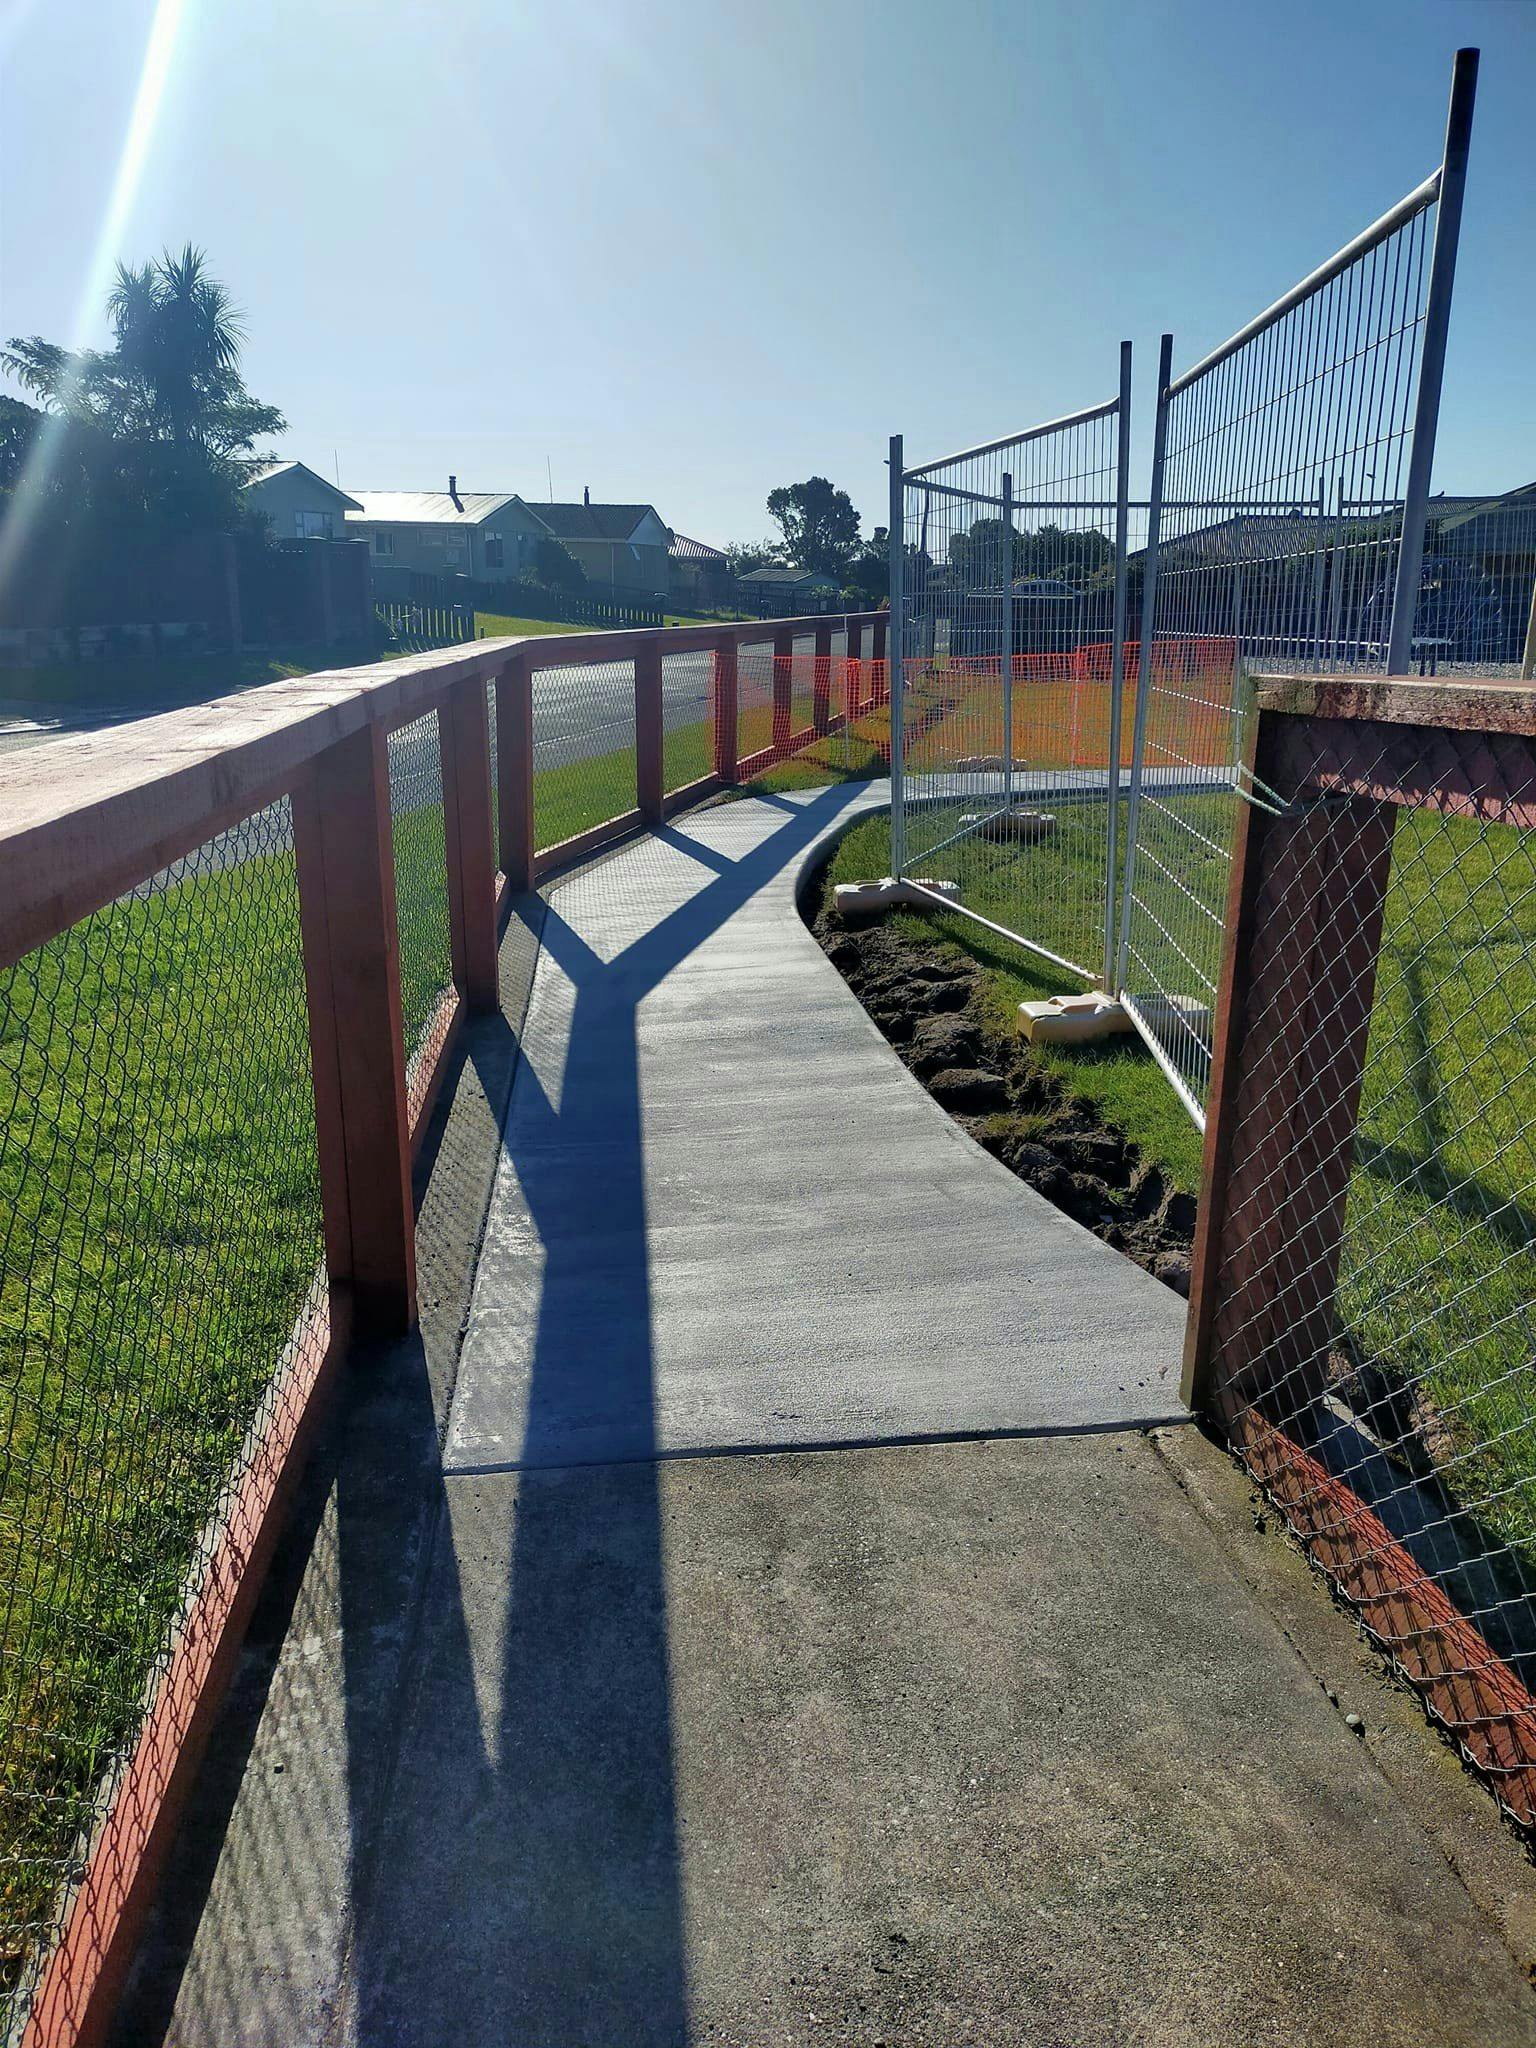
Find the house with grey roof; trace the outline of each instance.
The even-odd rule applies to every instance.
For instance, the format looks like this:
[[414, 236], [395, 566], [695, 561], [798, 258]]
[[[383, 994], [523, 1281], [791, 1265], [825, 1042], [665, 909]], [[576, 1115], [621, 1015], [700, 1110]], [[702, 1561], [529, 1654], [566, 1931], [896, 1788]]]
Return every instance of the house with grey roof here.
[[673, 603], [682, 608], [709, 608], [728, 604], [734, 596], [734, 583], [725, 551], [673, 531], [670, 536], [668, 552], [669, 567], [668, 594]]
[[530, 509], [575, 558], [591, 581], [649, 595], [663, 595], [668, 591], [671, 532], [651, 504], [594, 503], [588, 489], [579, 503], [540, 503]]
[[490, 582], [519, 578], [534, 569], [539, 541], [549, 536], [544, 523], [518, 494], [460, 492], [455, 475], [449, 475], [447, 491], [358, 491], [345, 521], [348, 535], [368, 539], [376, 578], [386, 587], [392, 570], [463, 576]]
[[760, 617], [786, 617], [827, 611], [833, 608], [839, 587], [835, 579], [822, 573], [783, 565], [769, 565], [744, 574], [737, 580], [743, 608], [752, 615]]
[[257, 471], [242, 488], [245, 502], [268, 521], [274, 540], [350, 538], [345, 525], [348, 514], [360, 509], [359, 502], [298, 460], [273, 463]]

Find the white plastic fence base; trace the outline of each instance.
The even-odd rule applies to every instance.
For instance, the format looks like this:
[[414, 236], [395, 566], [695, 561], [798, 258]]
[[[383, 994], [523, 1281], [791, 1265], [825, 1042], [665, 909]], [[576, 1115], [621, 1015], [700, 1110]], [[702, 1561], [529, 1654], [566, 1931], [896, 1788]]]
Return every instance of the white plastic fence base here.
[[1024, 1036], [1032, 1043], [1081, 1043], [1134, 1032], [1134, 1023], [1122, 1004], [1098, 989], [1084, 994], [1024, 1002], [1019, 1007]]
[[[1134, 1032], [1137, 1026], [1125, 1006], [1099, 989], [1085, 993], [1039, 1001], [1026, 1001], [1019, 1006], [1024, 1036], [1033, 1043], [1081, 1043]], [[1209, 1043], [1210, 1015], [1208, 1006], [1191, 997], [1159, 996], [1141, 999], [1141, 1013], [1147, 1029], [1157, 1032], [1176, 1021]]]
[[911, 906], [924, 907], [931, 904], [934, 894], [958, 904], [960, 897], [959, 885], [951, 881], [885, 877], [879, 880], [835, 885], [834, 906], [839, 918], [872, 916], [896, 907]]
[[961, 827], [975, 827], [980, 837], [992, 841], [1035, 843], [1053, 835], [1058, 827], [1055, 814], [1047, 814], [1021, 807], [1014, 807], [1005, 811], [962, 815]]

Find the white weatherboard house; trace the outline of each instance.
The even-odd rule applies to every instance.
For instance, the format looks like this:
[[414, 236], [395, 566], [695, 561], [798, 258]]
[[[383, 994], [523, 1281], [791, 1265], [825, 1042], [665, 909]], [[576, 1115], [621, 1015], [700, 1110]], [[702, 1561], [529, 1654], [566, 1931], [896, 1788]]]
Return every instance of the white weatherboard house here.
[[359, 509], [359, 501], [297, 460], [272, 463], [256, 473], [242, 488], [246, 502], [268, 518], [275, 540], [352, 538], [346, 526], [347, 515]]
[[355, 494], [356, 509], [346, 515], [348, 537], [367, 538], [375, 567], [415, 570], [492, 581], [514, 579], [534, 568], [538, 540], [548, 538], [548, 529], [518, 494], [459, 492], [456, 476], [449, 476], [447, 492], [397, 491], [360, 491]]

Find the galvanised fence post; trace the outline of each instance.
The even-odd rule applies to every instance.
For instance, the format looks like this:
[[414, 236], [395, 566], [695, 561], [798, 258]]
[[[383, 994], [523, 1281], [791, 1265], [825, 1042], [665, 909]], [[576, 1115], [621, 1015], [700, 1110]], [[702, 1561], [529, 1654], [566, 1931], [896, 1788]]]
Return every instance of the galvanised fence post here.
[[1405, 674], [1411, 669], [1414, 625], [1421, 584], [1427, 508], [1440, 403], [1479, 59], [1477, 49], [1463, 48], [1456, 53], [1438, 195], [1435, 233], [1426, 299], [1422, 351], [1395, 583], [1386, 668], [1389, 675]]
[[1127, 339], [1121, 343], [1116, 490], [1114, 582], [1111, 643], [1106, 852], [1104, 986], [1106, 993], [1115, 993], [1116, 921], [1119, 855], [1119, 816], [1128, 578], [1130, 415], [1132, 388], [1132, 343]]
[[[901, 878], [906, 864], [906, 845], [903, 681], [905, 522], [904, 438], [899, 434], [892, 436], [889, 445], [889, 532], [890, 632], [887, 649], [890, 720], [889, 754], [891, 785], [891, 856], [893, 875]], [[880, 627], [876, 626], [877, 659]]]

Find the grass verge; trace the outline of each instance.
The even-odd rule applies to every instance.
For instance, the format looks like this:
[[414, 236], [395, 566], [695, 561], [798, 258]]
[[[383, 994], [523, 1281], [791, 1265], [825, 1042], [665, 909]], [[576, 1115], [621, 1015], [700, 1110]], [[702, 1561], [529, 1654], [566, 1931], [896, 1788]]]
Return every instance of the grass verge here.
[[[259, 1401], [320, 1266], [321, 1218], [296, 877], [283, 809], [275, 806], [150, 885], [75, 926], [0, 977], [0, 1999], [47, 1936], [104, 1773], [136, 1732], [149, 1677], [181, 1601], [188, 1571]], [[441, 802], [401, 812], [394, 819], [402, 982], [408, 1034], [421, 1029], [448, 980], [447, 894]]]

